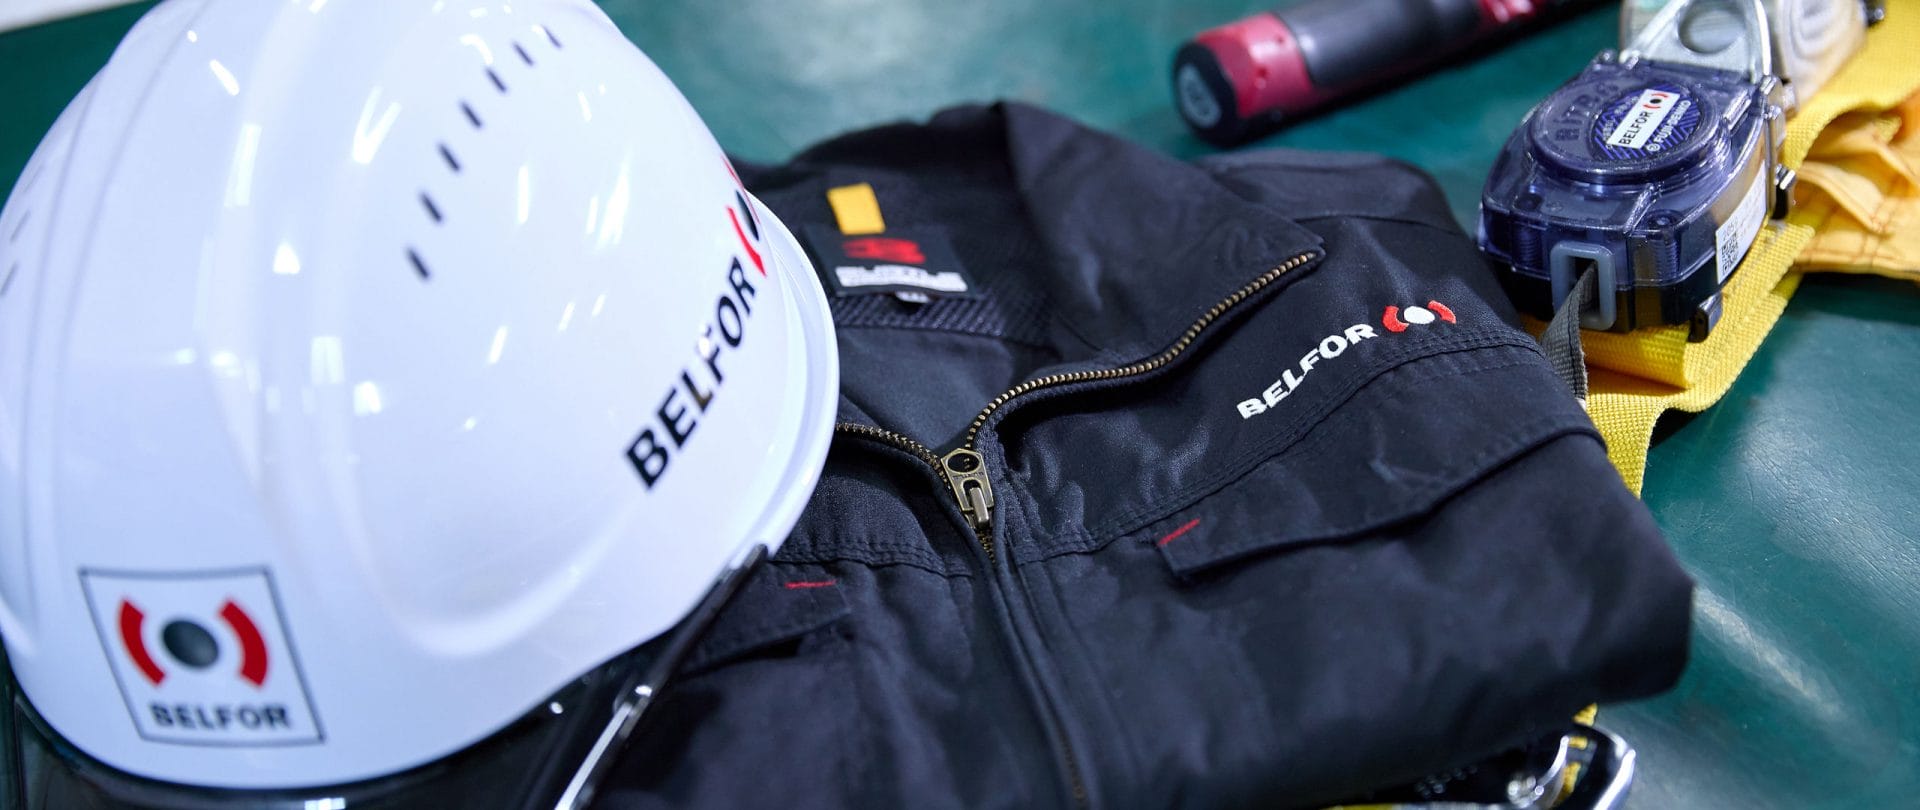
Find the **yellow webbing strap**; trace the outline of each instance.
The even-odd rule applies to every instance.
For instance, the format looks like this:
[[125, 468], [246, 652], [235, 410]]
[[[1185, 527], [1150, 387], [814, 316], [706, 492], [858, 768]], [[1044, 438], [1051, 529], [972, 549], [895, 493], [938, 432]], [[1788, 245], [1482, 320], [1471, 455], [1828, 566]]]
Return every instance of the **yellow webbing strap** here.
[[1582, 336], [1590, 373], [1589, 413], [1607, 442], [1609, 456], [1632, 491], [1639, 493], [1654, 423], [1668, 408], [1699, 412], [1720, 399], [1755, 352], [1799, 284], [1799, 269], [1840, 269], [1896, 275], [1912, 273], [1920, 248], [1920, 197], [1915, 197], [1912, 169], [1920, 149], [1901, 152], [1899, 146], [1920, 147], [1920, 115], [1889, 123], [1885, 112], [1915, 112], [1911, 104], [1903, 105], [1920, 87], [1913, 55], [1920, 46], [1920, 8], [1900, 7], [1870, 31], [1863, 49], [1814, 97], [1805, 99], [1789, 123], [1782, 161], [1803, 172], [1804, 181], [1788, 223], [1766, 227], [1723, 294], [1723, 318], [1705, 342], [1687, 343], [1685, 326], [1642, 330], [1629, 334], [1587, 332]]
[[1700, 411], [1720, 399], [1776, 322], [1799, 282], [1799, 274], [1785, 275], [1793, 258], [1812, 236], [1812, 228], [1790, 223], [1765, 229], [1723, 293], [1723, 317], [1706, 341], [1688, 343], [1686, 326], [1641, 330], [1626, 335], [1588, 332], [1582, 336], [1589, 368], [1589, 414], [1606, 441], [1609, 457], [1631, 490], [1639, 494], [1653, 429], [1658, 417], [1668, 409]]
[[[1780, 316], [1805, 271], [1862, 272], [1920, 280], [1920, 95], [1920, 70], [1912, 56], [1920, 46], [1920, 7], [1891, 9], [1885, 21], [1871, 30], [1863, 50], [1813, 98], [1804, 99], [1789, 124], [1782, 162], [1801, 173], [1794, 209], [1787, 222], [1764, 229], [1723, 294], [1723, 318], [1705, 342], [1688, 343], [1686, 326], [1644, 330], [1625, 335], [1585, 331], [1582, 339], [1589, 370], [1589, 413], [1606, 440], [1610, 458], [1634, 493], [1641, 490], [1646, 457], [1655, 421], [1669, 408], [1700, 412], [1723, 396]], [[1578, 780], [1578, 764], [1569, 764], [1562, 799]], [[1349, 805], [1329, 810], [1393, 810], [1391, 805]], [[1592, 725], [1598, 709], [1589, 706], [1575, 720]], [[1584, 748], [1588, 741], [1576, 737], [1571, 744]], [[1545, 325], [1537, 321], [1531, 324], [1536, 335]]]
[[1912, 96], [1892, 111], [1860, 110], [1841, 117], [1817, 140], [1802, 170], [1802, 206], [1816, 230], [1813, 240], [1795, 261], [1799, 267], [1920, 278], [1920, 96]]

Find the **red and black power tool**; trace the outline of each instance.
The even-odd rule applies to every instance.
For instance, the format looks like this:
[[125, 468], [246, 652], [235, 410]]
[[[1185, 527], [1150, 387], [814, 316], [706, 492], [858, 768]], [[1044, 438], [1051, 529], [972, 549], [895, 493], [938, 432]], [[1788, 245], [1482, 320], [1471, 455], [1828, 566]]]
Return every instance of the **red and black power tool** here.
[[1201, 137], [1221, 147], [1269, 132], [1290, 119], [1410, 73], [1489, 38], [1512, 32], [1543, 16], [1590, 0], [1308, 0], [1250, 16], [1203, 32], [1177, 51], [1173, 68], [1174, 89], [1180, 113]]

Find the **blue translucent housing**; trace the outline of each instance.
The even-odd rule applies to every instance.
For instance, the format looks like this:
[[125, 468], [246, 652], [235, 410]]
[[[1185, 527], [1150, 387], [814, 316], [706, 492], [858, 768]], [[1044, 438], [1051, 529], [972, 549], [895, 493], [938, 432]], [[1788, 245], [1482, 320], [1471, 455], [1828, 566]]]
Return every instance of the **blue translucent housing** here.
[[1785, 129], [1777, 123], [1783, 90], [1773, 78], [1758, 84], [1731, 72], [1644, 60], [1626, 65], [1609, 51], [1529, 113], [1504, 146], [1483, 191], [1478, 239], [1484, 252], [1508, 270], [1502, 276], [1517, 307], [1534, 316], [1547, 319], [1583, 270], [1592, 267], [1601, 281], [1597, 307], [1582, 315], [1585, 327], [1618, 331], [1658, 324], [1693, 324], [1701, 337], [1717, 318], [1718, 292], [1745, 253], [1768, 211], [1778, 205], [1773, 156]]

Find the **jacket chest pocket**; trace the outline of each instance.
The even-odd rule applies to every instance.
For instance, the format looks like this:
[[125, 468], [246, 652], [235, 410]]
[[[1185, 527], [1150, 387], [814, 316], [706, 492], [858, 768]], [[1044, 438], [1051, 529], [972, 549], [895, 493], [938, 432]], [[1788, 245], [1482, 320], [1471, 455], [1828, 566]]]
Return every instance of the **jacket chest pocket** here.
[[1427, 349], [1410, 357], [1378, 356], [1342, 367], [1337, 356], [1307, 374], [1294, 374], [1289, 395], [1262, 411], [1243, 413], [1236, 406], [1246, 391], [1259, 398], [1262, 376], [1216, 367], [1211, 375], [1183, 375], [1115, 392], [1092, 410], [1083, 401], [1062, 401], [1051, 415], [1043, 407], [1008, 446], [1020, 510], [1045, 550], [1090, 550], [1182, 514], [1209, 525], [1205, 541], [1197, 535], [1159, 544], [1169, 566], [1182, 575], [1243, 555], [1294, 545], [1357, 536], [1422, 514], [1533, 448], [1572, 434], [1598, 435], [1534, 350], [1511, 345]]

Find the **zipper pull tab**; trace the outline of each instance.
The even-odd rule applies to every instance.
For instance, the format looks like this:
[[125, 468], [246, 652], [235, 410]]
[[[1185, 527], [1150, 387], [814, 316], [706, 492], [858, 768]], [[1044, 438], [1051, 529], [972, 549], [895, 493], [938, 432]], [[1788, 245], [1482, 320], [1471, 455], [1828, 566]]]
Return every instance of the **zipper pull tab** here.
[[994, 502], [991, 486], [981, 455], [964, 447], [953, 450], [942, 458], [941, 462], [960, 508], [967, 517], [975, 530], [985, 536], [989, 536]]

